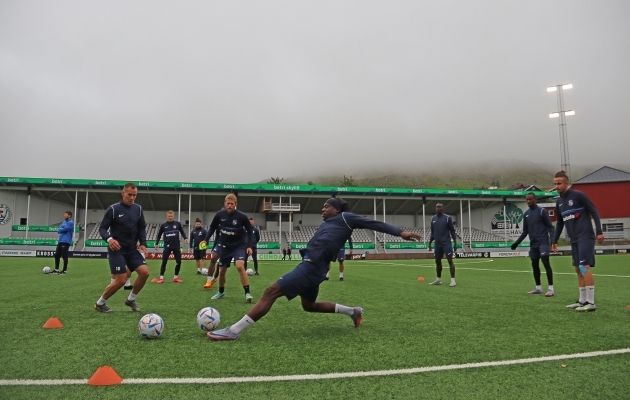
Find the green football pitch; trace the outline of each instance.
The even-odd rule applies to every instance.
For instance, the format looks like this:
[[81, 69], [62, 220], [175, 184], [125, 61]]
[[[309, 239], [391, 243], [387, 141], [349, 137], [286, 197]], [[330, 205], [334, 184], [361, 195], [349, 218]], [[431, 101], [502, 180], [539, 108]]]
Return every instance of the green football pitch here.
[[[298, 300], [279, 299], [268, 315], [245, 331], [239, 341], [211, 342], [195, 324], [196, 312], [209, 305], [221, 312], [221, 328], [241, 318], [251, 305], [247, 304], [235, 270], [229, 270], [225, 298], [210, 300], [216, 289], [203, 290], [204, 277], [196, 275], [193, 261], [183, 261], [182, 284], [171, 283], [174, 261], [168, 264], [166, 284], [147, 284], [136, 300], [144, 312], [136, 314], [123, 304], [127, 293], [121, 290], [107, 302], [114, 312], [106, 315], [95, 311], [92, 306], [110, 280], [107, 260], [71, 259], [67, 276], [43, 275], [42, 268], [53, 263], [52, 259], [0, 258], [0, 399], [67, 398], [193, 398], [278, 399], [411, 398], [478, 399], [539, 398], [558, 399], [627, 398], [630, 391], [630, 310], [630, 256], [598, 256], [595, 270], [597, 312], [581, 313], [564, 308], [577, 299], [577, 279], [568, 257], [552, 257], [556, 294], [552, 299], [525, 293], [534, 287], [529, 259], [457, 259], [457, 287], [427, 285], [436, 276], [432, 260], [347, 261], [344, 282], [339, 282], [334, 264], [330, 280], [321, 285], [319, 298], [351, 306], [362, 306], [365, 311], [363, 325], [355, 330], [349, 317], [339, 314], [310, 314], [302, 311]], [[293, 261], [260, 262], [261, 275], [250, 278], [253, 297], [259, 298], [264, 288], [297, 264]], [[95, 388], [86, 384], [64, 384], [71, 380], [87, 380], [100, 366], [111, 365], [129, 384]], [[143, 313], [158, 313], [166, 323], [161, 338], [149, 341], [139, 336], [136, 324]], [[42, 329], [42, 325], [53, 315], [65, 325], [62, 329]], [[174, 383], [173, 378], [206, 378], [195, 383]], [[159, 270], [159, 261], [148, 262], [154, 278]], [[43, 379], [59, 385], [41, 385]]]

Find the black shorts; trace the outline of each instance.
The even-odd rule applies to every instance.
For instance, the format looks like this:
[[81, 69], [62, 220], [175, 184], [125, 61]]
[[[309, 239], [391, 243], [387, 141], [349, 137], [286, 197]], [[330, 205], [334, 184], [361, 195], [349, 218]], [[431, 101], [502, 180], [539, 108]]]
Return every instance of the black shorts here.
[[122, 249], [118, 251], [113, 251], [108, 248], [108, 256], [111, 274], [121, 274], [126, 273], [126, 266], [132, 272], [140, 266], [147, 264], [143, 254], [139, 250], [135, 249], [126, 251]]
[[193, 256], [195, 260], [204, 260], [206, 256], [206, 250], [202, 250], [198, 249], [194, 248], [196, 249], [193, 249]]

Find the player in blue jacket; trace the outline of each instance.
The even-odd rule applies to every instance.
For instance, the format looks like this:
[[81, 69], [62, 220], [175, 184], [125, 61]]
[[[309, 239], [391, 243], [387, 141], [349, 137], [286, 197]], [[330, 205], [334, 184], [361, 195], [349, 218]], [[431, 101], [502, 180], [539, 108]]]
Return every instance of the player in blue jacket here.
[[542, 294], [541, 277], [541, 273], [539, 265], [541, 259], [547, 275], [548, 289], [544, 297], [553, 297], [555, 293], [553, 285], [553, 274], [549, 260], [550, 254], [550, 241], [554, 236], [554, 228], [550, 220], [547, 210], [537, 205], [537, 200], [534, 193], [529, 193], [525, 196], [528, 207], [523, 216], [523, 232], [515, 242], [511, 245], [511, 249], [515, 250], [525, 237], [529, 236], [530, 242], [530, 249], [529, 256], [531, 260], [536, 287], [527, 294]]
[[300, 250], [302, 261], [295, 269], [280, 278], [266, 289], [261, 298], [240, 321], [226, 328], [208, 333], [208, 337], [213, 340], [231, 340], [238, 339], [242, 331], [266, 315], [279, 297], [286, 296], [288, 301], [300, 295], [302, 308], [308, 312], [333, 313], [339, 313], [347, 315], [351, 318], [354, 326], [359, 327], [362, 321], [363, 309], [359, 307], [350, 307], [325, 301], [317, 301], [320, 285], [324, 280], [330, 264], [346, 241], [350, 238], [353, 229], [368, 229], [391, 234], [409, 240], [421, 240], [420, 235], [410, 232], [406, 232], [395, 226], [363, 217], [346, 211], [348, 203], [338, 198], [331, 198], [326, 201], [322, 210], [322, 216], [324, 220], [308, 243], [305, 249]]
[[[559, 171], [554, 178], [554, 186], [560, 197], [557, 198], [555, 211], [557, 220], [555, 233], [552, 243], [552, 251], [557, 252], [557, 243], [565, 225], [571, 245], [572, 259], [578, 277], [579, 293], [579, 299], [574, 303], [567, 305], [567, 309], [574, 309], [578, 311], [596, 311], [594, 296], [594, 278], [590, 269], [595, 266], [595, 241], [602, 244], [604, 240], [599, 215], [595, 207], [588, 197], [582, 192], [570, 189], [569, 178], [564, 171]], [[594, 234], [591, 217], [596, 225]]]
[[[429, 285], [441, 285], [442, 281], [441, 275], [442, 271], [442, 258], [445, 256], [449, 265], [451, 280], [450, 287], [456, 286], [455, 275], [455, 265], [453, 261], [453, 257], [457, 247], [457, 238], [454, 227], [453, 221], [450, 215], [443, 213], [443, 205], [439, 202], [436, 206], [436, 215], [432, 216], [430, 228], [431, 232], [428, 248], [430, 252], [432, 249], [432, 243], [435, 239], [435, 247], [434, 254], [436, 265], [436, 269], [437, 279]], [[451, 238], [453, 242], [451, 245]]]
[[[67, 270], [68, 260], [68, 251], [73, 241], [74, 223], [72, 219], [73, 213], [67, 210], [64, 214], [64, 221], [59, 225], [58, 232], [59, 237], [54, 257], [55, 259], [55, 268], [51, 273], [56, 274], [65, 275]], [[62, 257], [64, 263], [62, 272], [59, 271], [59, 264]]]

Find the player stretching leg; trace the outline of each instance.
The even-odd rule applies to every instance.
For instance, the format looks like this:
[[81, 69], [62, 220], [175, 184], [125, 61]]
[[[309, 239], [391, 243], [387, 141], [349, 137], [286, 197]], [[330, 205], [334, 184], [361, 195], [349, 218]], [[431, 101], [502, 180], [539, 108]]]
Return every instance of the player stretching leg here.
[[325, 301], [317, 301], [320, 284], [324, 281], [329, 264], [344, 244], [351, 236], [353, 229], [370, 229], [401, 237], [407, 240], [421, 240], [418, 234], [403, 231], [399, 228], [392, 225], [362, 217], [347, 211], [347, 203], [339, 198], [331, 198], [326, 201], [322, 210], [322, 216], [324, 220], [314, 235], [309, 241], [305, 249], [300, 250], [303, 260], [295, 269], [283, 276], [265, 290], [262, 297], [240, 321], [226, 328], [210, 332], [206, 335], [213, 340], [231, 340], [238, 339], [242, 331], [266, 315], [279, 297], [286, 296], [288, 301], [300, 295], [302, 308], [307, 312], [338, 313], [349, 315], [355, 327], [361, 326], [363, 311], [362, 307], [350, 307]]

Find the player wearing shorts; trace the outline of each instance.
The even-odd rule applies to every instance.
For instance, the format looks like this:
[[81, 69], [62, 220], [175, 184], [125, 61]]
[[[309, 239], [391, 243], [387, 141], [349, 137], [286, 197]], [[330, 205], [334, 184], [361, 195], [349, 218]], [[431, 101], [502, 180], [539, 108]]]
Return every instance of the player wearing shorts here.
[[223, 209], [216, 213], [213, 219], [205, 241], [207, 243], [216, 230], [220, 232], [219, 279], [219, 291], [210, 299], [219, 299], [224, 297], [226, 278], [226, 271], [230, 266], [232, 259], [239, 274], [241, 283], [245, 292], [245, 298], [247, 302], [251, 302], [253, 298], [250, 292], [249, 282], [249, 278], [245, 271], [244, 264], [245, 258], [252, 254], [253, 239], [249, 233], [252, 229], [247, 215], [236, 209], [237, 200], [235, 195], [230, 194], [225, 197]]
[[323, 222], [308, 243], [305, 249], [300, 250], [302, 257], [301, 263], [294, 269], [280, 278], [266, 289], [261, 298], [240, 321], [226, 328], [207, 333], [208, 337], [213, 340], [231, 340], [238, 339], [242, 331], [266, 315], [279, 297], [286, 296], [288, 301], [300, 295], [302, 308], [308, 312], [331, 313], [339, 313], [347, 315], [351, 318], [354, 326], [359, 327], [362, 321], [363, 311], [362, 307], [350, 307], [325, 301], [317, 301], [320, 285], [324, 280], [330, 263], [344, 244], [351, 236], [353, 229], [370, 229], [402, 237], [407, 240], [421, 240], [418, 234], [403, 231], [399, 228], [392, 225], [362, 217], [347, 211], [347, 203], [339, 198], [331, 198], [326, 201], [322, 210]]
[[[431, 219], [431, 231], [430, 240], [428, 246], [428, 251], [432, 251], [432, 243], [435, 239], [435, 247], [434, 254], [436, 265], [436, 269], [437, 279], [429, 285], [441, 285], [442, 281], [441, 277], [442, 269], [442, 258], [445, 256], [449, 264], [451, 280], [450, 287], [456, 286], [455, 275], [455, 266], [453, 260], [454, 253], [457, 248], [457, 239], [452, 219], [449, 215], [443, 213], [443, 205], [439, 202], [436, 206], [436, 214]], [[451, 246], [451, 237], [454, 243]]]
[[200, 249], [199, 244], [204, 240], [207, 234], [207, 230], [203, 228], [200, 220], [196, 219], [195, 223], [195, 227], [191, 233], [190, 244], [193, 253], [193, 257], [195, 261], [198, 275], [202, 275], [202, 270], [205, 266], [206, 248]]
[[173, 281], [175, 283], [183, 283], [179, 276], [181, 265], [181, 251], [180, 234], [188, 244], [188, 240], [180, 222], [174, 220], [174, 211], [166, 211], [167, 221], [160, 226], [154, 248], [159, 249], [159, 244], [162, 234], [164, 234], [164, 248], [162, 256], [162, 260], [159, 279], [157, 283], [163, 283], [167, 264], [170, 254], [173, 253], [176, 263]]
[[516, 241], [511, 245], [511, 249], [515, 250], [525, 237], [529, 236], [530, 242], [530, 249], [529, 254], [533, 271], [535, 283], [536, 287], [527, 294], [542, 294], [541, 275], [539, 264], [541, 259], [545, 269], [548, 283], [548, 289], [544, 297], [553, 297], [555, 293], [553, 285], [553, 273], [551, 268], [549, 259], [550, 253], [550, 241], [554, 236], [554, 228], [550, 220], [547, 210], [541, 207], [537, 206], [537, 200], [534, 193], [529, 193], [525, 196], [528, 207], [523, 216], [523, 229], [522, 233]]
[[[345, 243], [344, 246], [339, 250], [335, 259], [339, 264], [339, 279], [340, 281], [344, 281], [344, 274], [343, 276], [344, 271], [345, 249]], [[353, 248], [353, 243], [351, 238], [348, 239], [349, 250], [349, 254], [352, 254]], [[330, 268], [330, 263], [329, 265], [329, 269], [326, 275], [326, 276], [325, 280], [329, 280]]]
[[[570, 189], [569, 178], [564, 171], [559, 171], [554, 178], [554, 186], [560, 197], [557, 198], [555, 213], [557, 220], [555, 232], [552, 243], [552, 251], [557, 252], [557, 243], [565, 225], [571, 245], [572, 259], [578, 278], [579, 298], [575, 303], [567, 305], [567, 309], [574, 309], [578, 311], [595, 311], [596, 307], [594, 299], [594, 278], [590, 269], [595, 266], [595, 241], [601, 244], [604, 240], [599, 215], [595, 207], [588, 197], [582, 192]], [[595, 223], [595, 235], [591, 221], [591, 217]]]
[[134, 203], [137, 196], [137, 187], [132, 182], [125, 184], [122, 193], [122, 201], [111, 205], [106, 211], [100, 226], [99, 232], [101, 236], [108, 244], [108, 256], [111, 274], [115, 276], [115, 281], [109, 284], [94, 306], [97, 311], [108, 313], [112, 310], [106, 305], [106, 301], [122, 287], [127, 279], [127, 271], [135, 271], [138, 275], [133, 284], [132, 290], [124, 304], [139, 313], [140, 309], [135, 302], [136, 297], [144, 286], [149, 276], [149, 270], [145, 260], [146, 250], [146, 224], [141, 205]]

